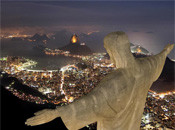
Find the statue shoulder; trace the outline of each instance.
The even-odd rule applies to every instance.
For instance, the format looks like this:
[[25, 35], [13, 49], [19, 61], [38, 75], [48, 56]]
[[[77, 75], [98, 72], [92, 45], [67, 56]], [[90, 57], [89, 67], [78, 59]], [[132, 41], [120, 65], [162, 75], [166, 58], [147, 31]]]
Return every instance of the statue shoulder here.
[[[132, 93], [134, 89], [135, 83], [135, 79], [133, 75], [126, 69], [119, 69], [115, 71], [114, 71], [109, 74], [101, 81], [97, 87], [96, 92], [96, 95], [98, 95], [97, 93], [101, 93], [103, 98], [105, 99], [105, 101], [107, 104], [111, 109], [113, 111], [117, 114], [121, 112], [126, 106], [132, 97]], [[102, 112], [98, 109], [98, 110], [97, 114], [98, 113]], [[100, 114], [103, 115], [105, 118], [104, 114]], [[111, 116], [111, 118], [113, 114], [114, 115], [113, 113]]]
[[134, 80], [134, 76], [130, 69], [124, 69], [120, 68], [110, 73], [104, 77], [101, 81], [101, 83], [108, 82], [118, 81], [118, 80], [127, 82], [131, 80]]
[[97, 87], [102, 89], [108, 93], [109, 91], [109, 93], [114, 92], [119, 94], [124, 91], [128, 91], [128, 92], [132, 91], [132, 90], [135, 85], [135, 78], [131, 72], [129, 70], [125, 69], [119, 69], [117, 70], [112, 72], [105, 77], [101, 80]]

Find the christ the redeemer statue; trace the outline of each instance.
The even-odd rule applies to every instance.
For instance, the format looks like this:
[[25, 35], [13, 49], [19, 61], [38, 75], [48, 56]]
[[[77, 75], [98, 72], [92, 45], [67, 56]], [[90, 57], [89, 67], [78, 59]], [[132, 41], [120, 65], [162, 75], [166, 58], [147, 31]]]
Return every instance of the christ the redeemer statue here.
[[145, 104], [147, 93], [153, 82], [157, 80], [161, 73], [165, 62], [166, 57], [170, 52], [174, 46], [173, 44], [168, 44], [159, 54], [143, 58], [134, 58], [130, 50], [130, 43], [127, 36], [124, 32], [112, 32], [107, 35], [104, 39], [104, 46], [110, 57], [111, 62], [118, 68], [106, 76], [101, 80], [97, 87], [92, 90], [88, 95], [82, 97], [76, 101], [68, 105], [59, 107], [55, 109], [47, 109], [37, 112], [34, 117], [30, 118], [25, 123], [32, 126], [38, 125], [49, 122], [58, 117], [61, 117], [66, 127], [70, 130], [76, 130], [81, 128], [87, 125], [92, 123], [97, 122], [97, 130], [139, 130], [142, 116]]

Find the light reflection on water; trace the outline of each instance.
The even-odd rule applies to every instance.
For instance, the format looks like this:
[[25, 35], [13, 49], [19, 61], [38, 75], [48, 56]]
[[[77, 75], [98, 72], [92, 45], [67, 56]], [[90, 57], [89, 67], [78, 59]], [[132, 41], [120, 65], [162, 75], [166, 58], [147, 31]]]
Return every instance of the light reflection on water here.
[[50, 55], [34, 55], [36, 56], [32, 55], [18, 55], [20, 54], [16, 55], [17, 54], [11, 55], [3, 55], [5, 54], [1, 55], [1, 57], [14, 56], [18, 56], [26, 58], [37, 62], [37, 65], [33, 66], [30, 66], [32, 67], [28, 69], [37, 70], [44, 69], [51, 70], [55, 70], [59, 69], [64, 66], [68, 64], [73, 64], [77, 62], [77, 59], [76, 58], [68, 57], [61, 55], [52, 56]]
[[43, 69], [54, 70], [59, 69], [64, 66], [68, 64], [72, 64], [76, 62], [76, 60], [77, 59], [68, 57], [62, 56], [47, 56], [47, 55], [43, 57], [32, 57], [29, 59], [36, 61], [38, 64], [31, 69]]

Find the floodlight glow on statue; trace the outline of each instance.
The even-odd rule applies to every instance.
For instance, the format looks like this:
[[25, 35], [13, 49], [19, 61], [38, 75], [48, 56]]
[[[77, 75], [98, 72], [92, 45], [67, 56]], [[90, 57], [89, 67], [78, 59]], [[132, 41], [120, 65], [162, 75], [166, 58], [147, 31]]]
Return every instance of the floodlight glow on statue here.
[[130, 50], [130, 43], [127, 36], [124, 32], [113, 32], [104, 37], [104, 45], [110, 57], [111, 62], [113, 62], [117, 69], [102, 79], [96, 88], [87, 95], [82, 97], [76, 101], [66, 106], [58, 107], [55, 109], [47, 109], [37, 112], [34, 117], [30, 118], [25, 123], [32, 126], [38, 125], [49, 122], [58, 117], [61, 117], [66, 127], [70, 130], [76, 130], [81, 128], [87, 125], [92, 123], [97, 122], [97, 130], [139, 130], [142, 116], [145, 104], [147, 93], [153, 82], [157, 80], [161, 73], [165, 62], [166, 57], [170, 52], [174, 46], [173, 44], [168, 44], [163, 50], [163, 51], [156, 55], [144, 58], [134, 58]]

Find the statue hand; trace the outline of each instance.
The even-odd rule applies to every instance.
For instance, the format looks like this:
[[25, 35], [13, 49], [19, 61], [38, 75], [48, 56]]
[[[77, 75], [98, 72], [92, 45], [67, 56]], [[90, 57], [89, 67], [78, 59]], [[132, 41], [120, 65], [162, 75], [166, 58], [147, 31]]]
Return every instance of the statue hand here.
[[51, 121], [58, 117], [58, 115], [57, 115], [55, 110], [53, 109], [45, 109], [43, 110], [42, 110], [38, 112], [34, 113], [35, 116], [28, 119], [27, 120], [25, 123], [26, 125], [33, 126], [43, 124]]
[[165, 50], [167, 54], [169, 54], [173, 48], [175, 44], [168, 44], [164, 47], [164, 51]]

